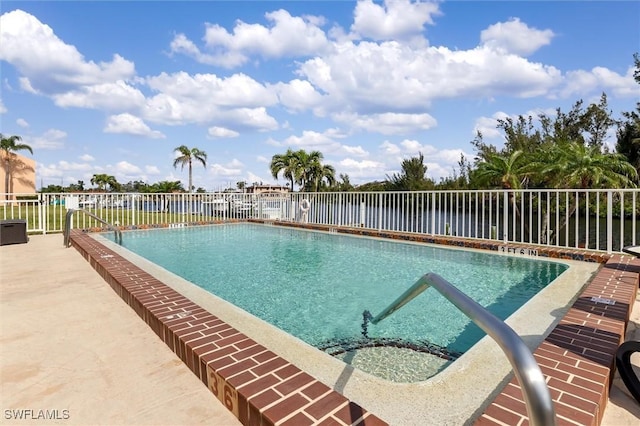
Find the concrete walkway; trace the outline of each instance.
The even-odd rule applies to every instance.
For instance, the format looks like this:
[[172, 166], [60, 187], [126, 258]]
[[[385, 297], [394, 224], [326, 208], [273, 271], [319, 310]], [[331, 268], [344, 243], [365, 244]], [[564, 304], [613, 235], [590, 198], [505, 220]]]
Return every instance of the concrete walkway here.
[[[633, 398], [620, 377], [618, 371], [616, 371], [613, 385], [610, 391], [609, 400], [605, 410], [603, 419], [601, 424], [604, 426], [637, 426], [640, 422], [640, 404]], [[627, 328], [625, 341], [633, 340], [640, 341], [640, 291], [638, 293]], [[634, 353], [631, 358], [632, 365], [637, 376], [640, 377], [640, 353]]]
[[[0, 246], [0, 424], [159, 425], [193, 425], [197, 424], [238, 425], [238, 421], [209, 391], [182, 362], [114, 292], [75, 250], [62, 248], [62, 235], [31, 236], [28, 244]], [[640, 416], [640, 406], [632, 399], [617, 374], [602, 424], [606, 426], [636, 425]], [[640, 301], [636, 300], [627, 338], [640, 341]], [[631, 358], [640, 369], [640, 353]], [[34, 420], [17, 420], [17, 415], [28, 416]], [[39, 416], [53, 416], [54, 420], [35, 419]]]
[[31, 236], [27, 244], [0, 246], [0, 409], [0, 424], [129, 425], [193, 425], [197, 424], [240, 425], [239, 421], [213, 395], [182, 362], [115, 293], [75, 250], [62, 248], [63, 235]]

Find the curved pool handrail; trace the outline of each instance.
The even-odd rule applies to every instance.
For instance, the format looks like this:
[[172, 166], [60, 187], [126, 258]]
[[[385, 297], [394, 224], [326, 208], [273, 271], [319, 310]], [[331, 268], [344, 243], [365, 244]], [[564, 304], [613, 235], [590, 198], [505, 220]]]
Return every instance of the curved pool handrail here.
[[[437, 290], [484, 331], [496, 341], [507, 357], [522, 389], [530, 424], [534, 426], [551, 426], [556, 424], [556, 419], [553, 402], [543, 374], [532, 353], [514, 330], [505, 323], [443, 278], [434, 273], [427, 273], [377, 316], [370, 319], [371, 323], [375, 324], [392, 314], [429, 287], [433, 287]], [[367, 311], [365, 311], [365, 323], [367, 320]]]
[[63, 232], [64, 240], [64, 246], [69, 248], [70, 244], [70, 233], [73, 213], [77, 211], [88, 215], [99, 222], [103, 224], [107, 225], [108, 230], [113, 230], [115, 234], [115, 239], [117, 244], [122, 245], [122, 232], [117, 228], [108, 222], [96, 215], [91, 212], [84, 209], [68, 209], [65, 218], [65, 224]]

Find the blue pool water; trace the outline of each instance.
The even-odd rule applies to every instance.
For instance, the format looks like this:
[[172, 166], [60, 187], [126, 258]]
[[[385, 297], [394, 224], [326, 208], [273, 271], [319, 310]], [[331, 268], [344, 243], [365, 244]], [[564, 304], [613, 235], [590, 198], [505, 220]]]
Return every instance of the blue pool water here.
[[[126, 234], [122, 245], [128, 249], [314, 346], [321, 346], [328, 341], [361, 339], [362, 311], [369, 310], [374, 316], [387, 306], [426, 272], [436, 272], [500, 318], [505, 319], [569, 267], [560, 263], [477, 252], [359, 237], [253, 224], [225, 224], [221, 225], [131, 232]], [[465, 352], [485, 334], [434, 289], [429, 289], [396, 313], [375, 326], [369, 326], [369, 337], [400, 339], [411, 341], [427, 341], [455, 352]]]

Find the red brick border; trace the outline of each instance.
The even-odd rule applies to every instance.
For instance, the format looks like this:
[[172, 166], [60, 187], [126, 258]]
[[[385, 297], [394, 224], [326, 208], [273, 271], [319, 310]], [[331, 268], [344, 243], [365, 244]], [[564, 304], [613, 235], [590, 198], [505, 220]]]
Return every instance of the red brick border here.
[[[613, 255], [583, 291], [564, 317], [533, 354], [545, 375], [552, 396], [559, 425], [600, 425], [615, 371], [615, 352], [624, 339], [627, 324], [638, 289], [640, 270], [640, 260], [629, 256]], [[514, 377], [477, 420], [474, 425], [523, 425], [529, 422], [520, 386]]]

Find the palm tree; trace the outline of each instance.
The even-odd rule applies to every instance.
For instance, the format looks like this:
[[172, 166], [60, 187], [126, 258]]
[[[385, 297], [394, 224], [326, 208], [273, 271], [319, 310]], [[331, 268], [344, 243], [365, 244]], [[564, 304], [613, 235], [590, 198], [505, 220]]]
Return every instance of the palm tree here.
[[331, 186], [336, 182], [335, 175], [335, 170], [333, 166], [324, 164], [318, 161], [312, 164], [309, 170], [309, 183], [313, 185], [310, 189], [315, 192], [319, 192], [322, 183], [326, 180], [327, 185]]
[[[616, 153], [602, 153], [598, 145], [588, 146], [580, 142], [573, 141], [557, 144], [551, 152], [552, 162], [546, 167], [542, 168], [541, 172], [549, 175], [556, 188], [577, 188], [581, 189], [598, 188], [616, 188], [635, 187], [634, 181], [639, 177], [635, 168], [627, 161], [624, 155]], [[566, 215], [556, 234], [565, 227], [569, 219], [575, 212], [578, 207], [578, 201], [574, 194], [569, 194], [574, 204]], [[546, 226], [547, 215], [542, 230]]]
[[26, 150], [33, 154], [32, 148], [26, 144], [19, 143], [22, 139], [20, 136], [14, 135], [6, 137], [0, 133], [0, 151], [4, 157], [5, 177], [5, 199], [8, 200], [11, 189], [11, 176], [13, 168], [12, 165], [17, 160], [16, 151]]
[[192, 164], [194, 160], [199, 162], [206, 168], [207, 153], [196, 148], [191, 148], [191, 149], [184, 145], [181, 145], [173, 150], [181, 155], [175, 158], [173, 165], [175, 169], [179, 165], [181, 165], [181, 171], [185, 165], [188, 165], [189, 178], [188, 183], [188, 192], [191, 193], [193, 192], [192, 176]]
[[273, 156], [270, 165], [270, 170], [273, 177], [277, 180], [279, 172], [283, 173], [284, 178], [289, 179], [291, 183], [291, 190], [293, 191], [294, 187], [294, 183], [297, 179], [298, 173], [298, 160], [295, 153], [289, 148], [285, 154], [277, 154]]
[[151, 192], [158, 193], [169, 193], [183, 191], [184, 189], [180, 181], [161, 181], [152, 185]]
[[[517, 197], [513, 191], [526, 187], [530, 176], [535, 165], [525, 160], [524, 152], [519, 149], [510, 153], [502, 153], [488, 152], [484, 154], [475, 171], [473, 177], [479, 185], [498, 186], [507, 191], [507, 195], [509, 203], [512, 207], [517, 220], [521, 220], [521, 213], [517, 201]], [[524, 223], [525, 233], [529, 232], [528, 225]], [[508, 232], [505, 228], [504, 233]]]
[[313, 190], [309, 186], [313, 178], [313, 169], [318, 167], [321, 163], [323, 159], [323, 154], [318, 151], [312, 151], [308, 153], [304, 150], [298, 150], [294, 154], [296, 160], [297, 182], [305, 191]]
[[106, 187], [109, 186], [111, 190], [117, 189], [119, 185], [115, 177], [111, 175], [105, 174], [94, 174], [90, 180], [91, 184], [98, 186], [98, 190], [102, 191], [106, 190]]
[[493, 153], [489, 152], [485, 154], [483, 159], [479, 162], [475, 171], [474, 176], [478, 184], [490, 186], [499, 186], [503, 189], [509, 190], [516, 189], [520, 189], [525, 186], [531, 173], [531, 168], [530, 163], [526, 163], [522, 150], [517, 150], [509, 154]]
[[554, 161], [548, 166], [542, 169], [542, 173], [551, 173], [556, 187], [575, 188], [585, 189], [590, 188], [614, 188], [635, 187], [634, 181], [638, 178], [637, 170], [627, 161], [624, 155], [616, 153], [601, 153], [599, 146], [587, 146], [578, 142], [569, 142], [556, 145], [552, 154]]

